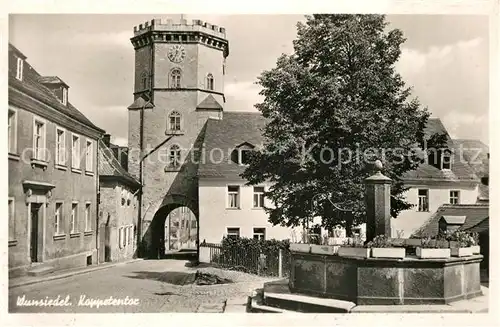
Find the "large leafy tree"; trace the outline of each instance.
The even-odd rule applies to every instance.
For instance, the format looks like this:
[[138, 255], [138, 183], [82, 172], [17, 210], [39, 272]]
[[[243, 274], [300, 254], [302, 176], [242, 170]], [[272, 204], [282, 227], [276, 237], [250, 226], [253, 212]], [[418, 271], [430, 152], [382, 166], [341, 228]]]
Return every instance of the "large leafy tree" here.
[[265, 100], [256, 106], [267, 120], [263, 133], [265, 142], [251, 157], [249, 166], [242, 175], [251, 185], [269, 181], [272, 185], [266, 195], [275, 205], [266, 209], [271, 223], [292, 226], [302, 225], [309, 217], [322, 216], [324, 225], [344, 224], [347, 216], [337, 214], [339, 208], [352, 210], [351, 222], [355, 224], [365, 222], [364, 179], [373, 173], [373, 161], [380, 158], [384, 165], [383, 173], [392, 179], [391, 215], [396, 216], [400, 211], [411, 207], [401, 195], [405, 189], [400, 179], [404, 173], [417, 167], [422, 155], [416, 150], [423, 142], [425, 125], [429, 115], [427, 109], [421, 107], [417, 99], [410, 99], [411, 91], [394, 68], [401, 53], [400, 46], [405, 41], [399, 29], [388, 30], [388, 24], [382, 15], [353, 15], [321, 14], [306, 17], [306, 24], [298, 23], [298, 36], [294, 43], [294, 54], [279, 56], [275, 68], [263, 72], [258, 79]]

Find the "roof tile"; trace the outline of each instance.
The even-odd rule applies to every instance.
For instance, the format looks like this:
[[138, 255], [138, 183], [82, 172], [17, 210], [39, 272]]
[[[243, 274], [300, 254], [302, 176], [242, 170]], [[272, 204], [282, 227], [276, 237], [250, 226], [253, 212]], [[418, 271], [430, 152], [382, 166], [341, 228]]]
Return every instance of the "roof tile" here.
[[446, 204], [438, 208], [436, 212], [430, 216], [426, 223], [416, 231], [415, 231], [411, 237], [423, 237], [428, 236], [432, 237], [437, 235], [439, 231], [439, 220], [444, 216], [465, 216], [466, 218], [463, 224], [460, 228], [462, 230], [466, 230], [473, 226], [474, 226], [489, 216], [489, 204], [458, 204], [454, 205]]

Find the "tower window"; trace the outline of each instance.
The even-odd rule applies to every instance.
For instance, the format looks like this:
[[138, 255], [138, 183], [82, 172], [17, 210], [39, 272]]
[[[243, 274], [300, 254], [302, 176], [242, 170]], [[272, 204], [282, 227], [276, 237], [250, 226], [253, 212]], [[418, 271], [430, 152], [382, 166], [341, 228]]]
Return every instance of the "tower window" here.
[[209, 73], [207, 76], [207, 89], [210, 90], [214, 90], [214, 80], [213, 75]]
[[168, 130], [172, 132], [181, 131], [181, 115], [179, 112], [175, 111], [173, 111], [169, 116], [169, 126]]
[[172, 168], [179, 168], [181, 163], [181, 151], [179, 146], [174, 144], [174, 145], [171, 146], [169, 150], [169, 167]]
[[143, 72], [141, 75], [142, 89], [145, 90], [148, 88], [148, 76], [147, 72]]
[[171, 71], [171, 87], [174, 88], [180, 88], [181, 86], [181, 73], [180, 69], [175, 69]]

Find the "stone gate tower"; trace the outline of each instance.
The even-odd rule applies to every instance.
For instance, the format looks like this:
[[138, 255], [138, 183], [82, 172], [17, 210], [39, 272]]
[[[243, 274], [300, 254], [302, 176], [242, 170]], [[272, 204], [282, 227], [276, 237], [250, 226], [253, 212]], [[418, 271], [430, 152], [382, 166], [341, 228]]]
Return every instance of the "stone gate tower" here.
[[186, 206], [198, 217], [197, 155], [203, 142], [205, 122], [209, 118], [222, 119], [225, 99], [223, 92], [224, 88], [225, 60], [229, 52], [228, 42], [225, 35], [225, 29], [199, 20], [194, 20], [189, 25], [185, 19], [178, 21], [155, 19], [135, 27], [131, 41], [135, 50], [135, 67], [134, 102], [128, 107], [129, 117], [128, 139], [129, 153], [128, 170], [143, 183], [137, 227], [140, 256], [156, 256], [163, 238], [165, 219], [170, 211], [178, 207]]

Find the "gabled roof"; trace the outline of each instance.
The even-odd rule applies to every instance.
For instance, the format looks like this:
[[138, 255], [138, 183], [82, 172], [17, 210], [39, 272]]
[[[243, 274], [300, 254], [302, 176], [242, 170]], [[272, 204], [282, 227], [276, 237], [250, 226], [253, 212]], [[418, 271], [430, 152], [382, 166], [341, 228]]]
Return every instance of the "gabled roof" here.
[[42, 84], [62, 84], [69, 88], [69, 87], [63, 80], [56, 76], [42, 76], [37, 80]]
[[[29, 107], [37, 104], [32, 100], [35, 99], [74, 119], [87, 126], [104, 134], [104, 131], [95, 125], [83, 114], [69, 102], [64, 106], [53, 92], [38, 81], [43, 77], [32, 67], [25, 61], [23, 68], [23, 80], [18, 80], [14, 74], [9, 73], [9, 101], [18, 105]], [[9, 44], [9, 50], [17, 53], [21, 53], [15, 47]]]
[[143, 107], [147, 109], [155, 108], [154, 107], [154, 105], [150, 102], [146, 101], [142, 96], [140, 96], [127, 108], [130, 109], [142, 109]]
[[467, 217], [468, 216], [452, 216], [444, 215], [440, 218], [442, 219], [448, 224], [460, 224], [460, 225], [464, 224]]
[[[205, 134], [205, 150], [204, 152], [207, 157], [200, 162], [198, 173], [199, 177], [211, 177], [240, 178], [239, 175], [244, 171], [246, 167], [234, 163], [230, 160], [230, 156], [233, 149], [242, 144], [247, 143], [254, 146], [260, 146], [263, 142], [262, 129], [265, 124], [265, 119], [260, 113], [244, 112], [224, 112], [223, 120], [209, 119], [207, 122]], [[214, 160], [210, 160], [209, 154], [212, 152]], [[213, 149], [221, 149], [219, 150], [212, 151]]]
[[[410, 171], [403, 175], [402, 178], [405, 181], [415, 181], [419, 182], [438, 181], [456, 182], [461, 181], [479, 182], [477, 175], [475, 175], [474, 171], [464, 159], [460, 160], [460, 155], [457, 151], [453, 151], [452, 160], [451, 171], [441, 170], [429, 164], [422, 163], [416, 170]], [[424, 131], [426, 139], [429, 139], [433, 135], [437, 134], [446, 136], [446, 146], [450, 149], [454, 149], [454, 144], [452, 140], [441, 121], [439, 118], [430, 118], [427, 123], [426, 127]]]
[[488, 217], [484, 219], [477, 224], [465, 230], [465, 231], [473, 233], [474, 232], [479, 233], [490, 230], [489, 229], [489, 217]]
[[489, 204], [458, 204], [454, 205], [446, 204], [438, 208], [438, 209], [426, 222], [423, 226], [413, 233], [412, 237], [421, 237], [428, 236], [432, 237], [437, 235], [439, 231], [439, 221], [443, 216], [450, 217], [450, 216], [459, 217], [465, 216], [466, 218], [459, 230], [466, 230], [474, 226], [489, 216]]
[[197, 109], [207, 109], [218, 110], [222, 110], [223, 108], [217, 101], [213, 96], [214, 95], [210, 94], [197, 106]]
[[138, 180], [123, 168], [114, 155], [112, 150], [101, 140], [99, 142], [99, 178], [104, 180], [105, 179], [115, 179], [121, 182], [134, 188], [139, 188], [141, 185]]
[[474, 171], [478, 177], [482, 177], [489, 174], [489, 147], [480, 140], [468, 139], [454, 139], [453, 142], [455, 151], [459, 151], [462, 155], [469, 165]]

